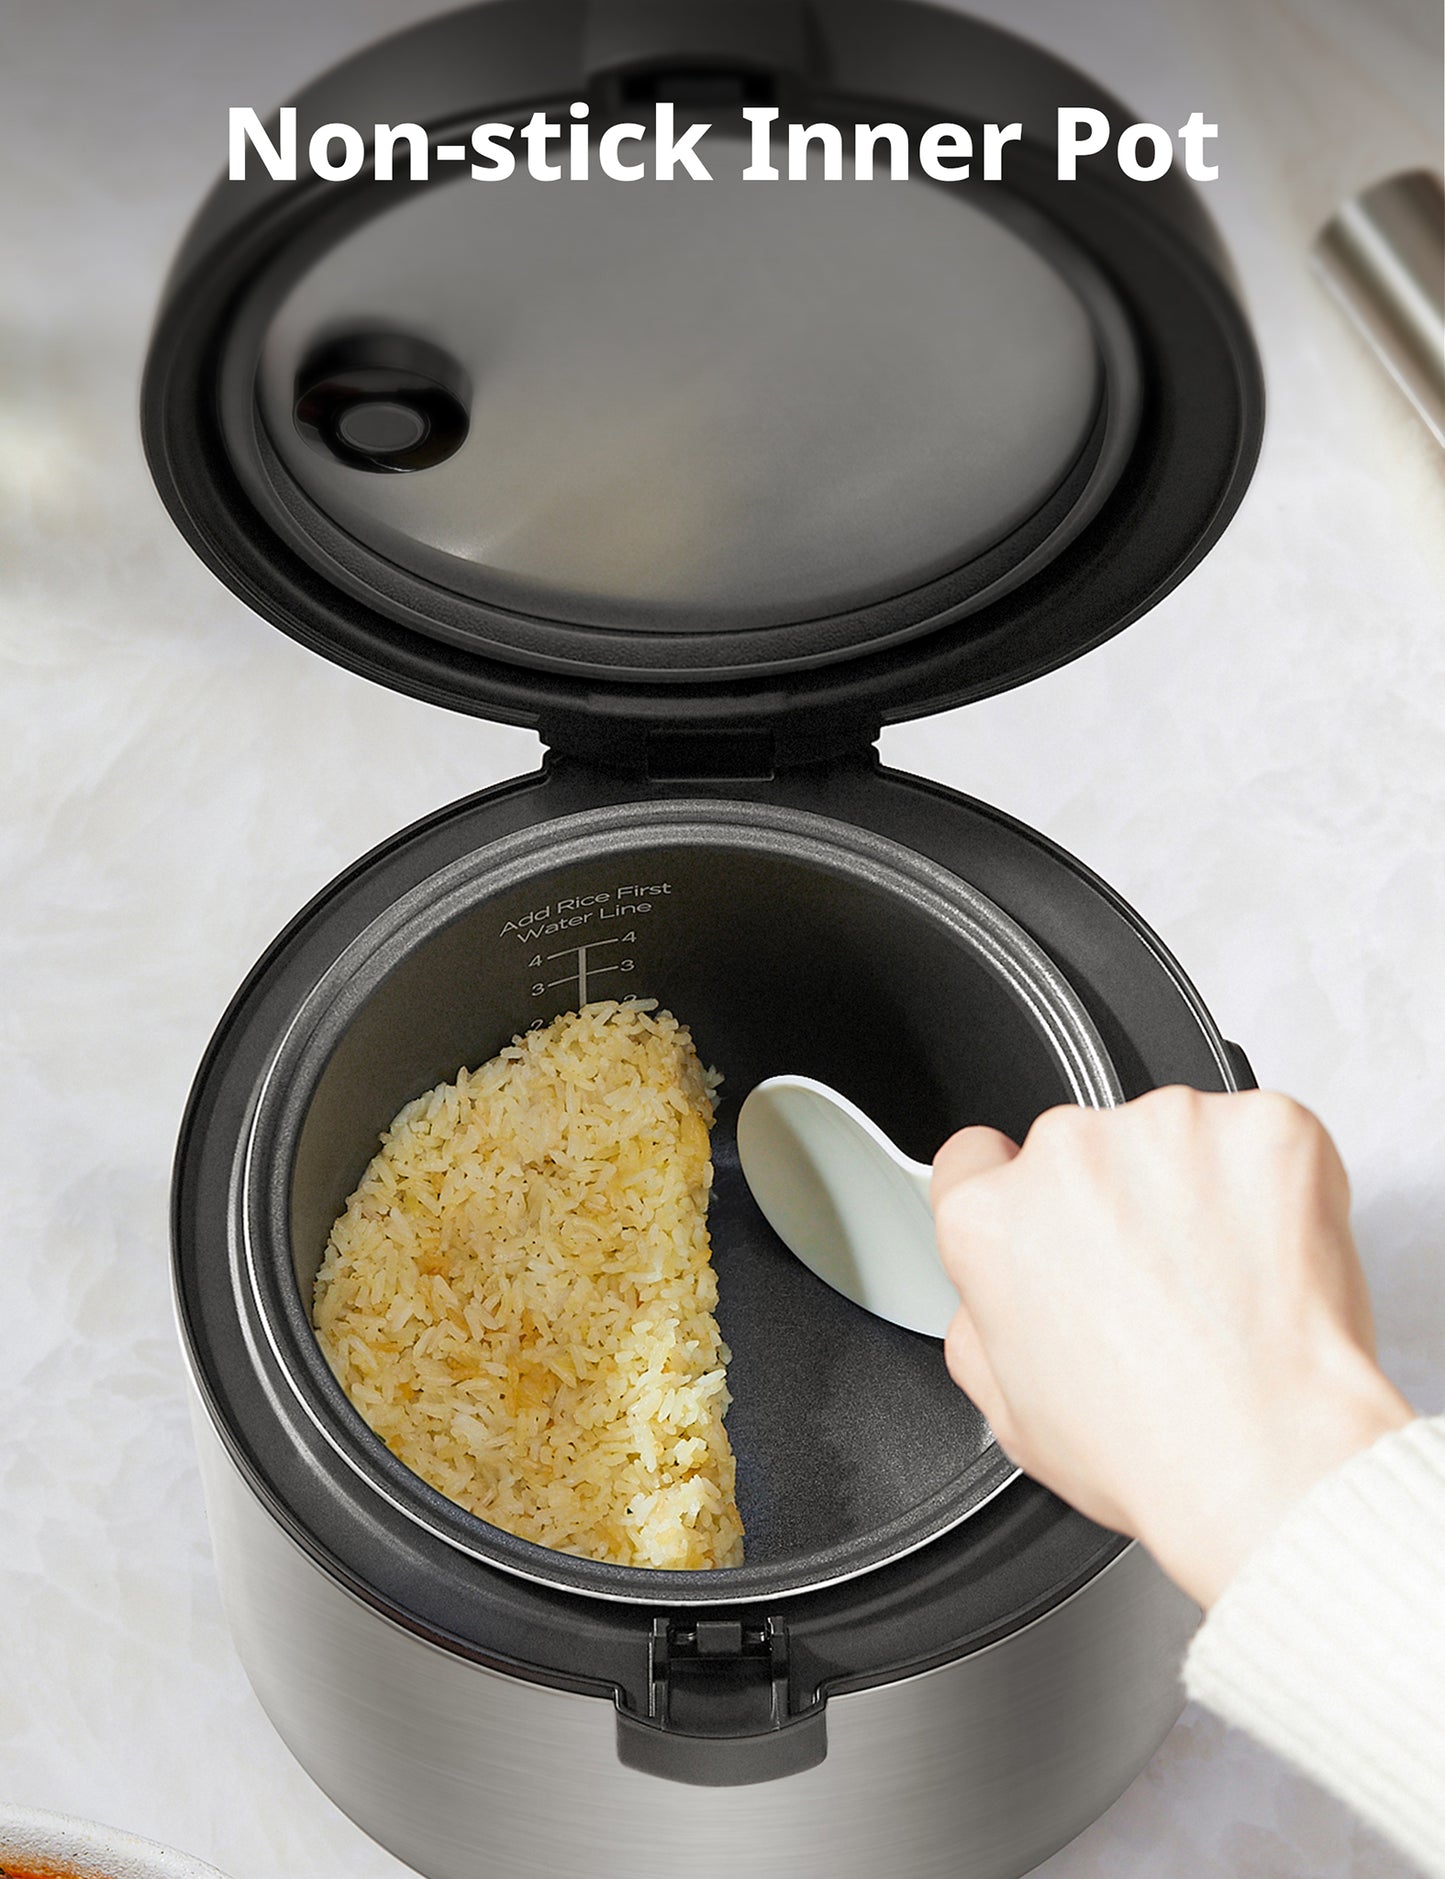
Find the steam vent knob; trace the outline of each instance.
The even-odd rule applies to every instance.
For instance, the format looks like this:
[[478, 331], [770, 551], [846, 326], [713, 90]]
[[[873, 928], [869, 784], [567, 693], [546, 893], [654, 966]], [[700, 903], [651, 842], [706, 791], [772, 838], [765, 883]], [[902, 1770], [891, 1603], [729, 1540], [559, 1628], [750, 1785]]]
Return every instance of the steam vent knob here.
[[349, 467], [367, 472], [406, 473], [427, 469], [453, 456], [467, 438], [469, 389], [463, 369], [445, 352], [420, 339], [400, 334], [365, 332], [329, 339], [308, 356], [297, 378], [294, 412], [295, 426], [308, 443]]

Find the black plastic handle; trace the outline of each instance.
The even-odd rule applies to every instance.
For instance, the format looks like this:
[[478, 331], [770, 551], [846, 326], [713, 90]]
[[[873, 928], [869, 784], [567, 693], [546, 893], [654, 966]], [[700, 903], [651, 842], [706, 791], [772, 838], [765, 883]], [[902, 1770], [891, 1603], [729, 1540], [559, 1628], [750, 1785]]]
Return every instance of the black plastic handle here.
[[746, 1735], [724, 1737], [688, 1734], [645, 1721], [619, 1707], [617, 1714], [617, 1749], [622, 1764], [657, 1778], [699, 1787], [729, 1787], [760, 1784], [798, 1774], [822, 1763], [827, 1753], [826, 1713], [822, 1707], [777, 1727]]
[[727, 1787], [759, 1784], [798, 1774], [823, 1762], [828, 1748], [823, 1700], [794, 1710], [788, 1626], [776, 1617], [656, 1615], [650, 1631], [645, 1713], [618, 1694], [617, 1751], [623, 1764], [655, 1777], [694, 1786]]

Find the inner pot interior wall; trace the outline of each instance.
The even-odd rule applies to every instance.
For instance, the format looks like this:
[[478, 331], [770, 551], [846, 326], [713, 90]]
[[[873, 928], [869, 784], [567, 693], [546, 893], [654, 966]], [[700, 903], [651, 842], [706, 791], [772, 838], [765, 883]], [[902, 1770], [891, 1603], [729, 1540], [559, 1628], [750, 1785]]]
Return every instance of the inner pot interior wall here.
[[785, 1250], [758, 1213], [738, 1168], [733, 1125], [742, 1097], [762, 1077], [789, 1071], [827, 1080], [873, 1115], [907, 1153], [926, 1160], [955, 1127], [982, 1121], [1020, 1137], [1041, 1109], [1072, 1098], [1064, 1070], [1021, 1002], [960, 935], [882, 888], [770, 853], [653, 849], [539, 876], [522, 888], [479, 904], [416, 946], [361, 1006], [325, 1066], [300, 1135], [292, 1179], [292, 1254], [297, 1284], [308, 1301], [328, 1233], [395, 1113], [413, 1097], [494, 1055], [515, 1033], [576, 1007], [582, 998], [656, 998], [692, 1029], [701, 1057], [725, 1077], [713, 1143], [717, 1177], [710, 1215], [723, 1331], [731, 1348], [729, 1433], [736, 1453], [749, 1564], [773, 1564], [875, 1532], [944, 1490], [988, 1445], [987, 1425], [949, 1380], [939, 1344], [875, 1319], [834, 1294]]

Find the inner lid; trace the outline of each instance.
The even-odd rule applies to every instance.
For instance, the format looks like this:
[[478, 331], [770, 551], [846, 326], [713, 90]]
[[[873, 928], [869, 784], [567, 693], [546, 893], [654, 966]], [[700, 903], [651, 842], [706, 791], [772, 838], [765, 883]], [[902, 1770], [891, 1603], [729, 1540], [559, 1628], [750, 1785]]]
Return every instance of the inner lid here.
[[[382, 587], [381, 561], [442, 589], [547, 621], [631, 635], [753, 633], [863, 610], [962, 568], [1025, 531], [991, 586], [1041, 545], [1038, 521], [1095, 436], [1107, 387], [1094, 321], [1079, 292], [1040, 245], [960, 193], [923, 180], [745, 181], [745, 143], [715, 129], [707, 145], [714, 181], [545, 183], [527, 176], [414, 191], [325, 250], [286, 291], [266, 330], [257, 387], [265, 437], [286, 475], [372, 567], [359, 578]], [[863, 620], [838, 643], [802, 647], [803, 657], [854, 651], [897, 628]], [[460, 617], [432, 627], [474, 641], [490, 628]], [[547, 658], [545, 634], [523, 650]]]

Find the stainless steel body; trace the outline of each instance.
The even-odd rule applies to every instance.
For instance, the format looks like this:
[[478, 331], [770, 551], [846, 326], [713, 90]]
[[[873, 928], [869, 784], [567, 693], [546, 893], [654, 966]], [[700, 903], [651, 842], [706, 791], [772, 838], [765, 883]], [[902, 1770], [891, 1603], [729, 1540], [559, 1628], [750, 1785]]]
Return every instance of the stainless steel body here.
[[263, 1510], [199, 1407], [195, 1419], [225, 1608], [242, 1662], [270, 1719], [309, 1774], [367, 1832], [430, 1879], [634, 1879], [637, 1873], [684, 1869], [702, 1879], [857, 1879], [1017, 1879], [1095, 1819], [1146, 1765], [1182, 1706], [1177, 1666], [1199, 1615], [1136, 1545], [1071, 1597], [1013, 1635], [938, 1669], [830, 1699], [827, 1759], [807, 1772], [753, 1787], [701, 1788], [655, 1779], [618, 1763], [615, 1713], [609, 1702], [506, 1675], [441, 1649], [389, 1622], [329, 1578]]

